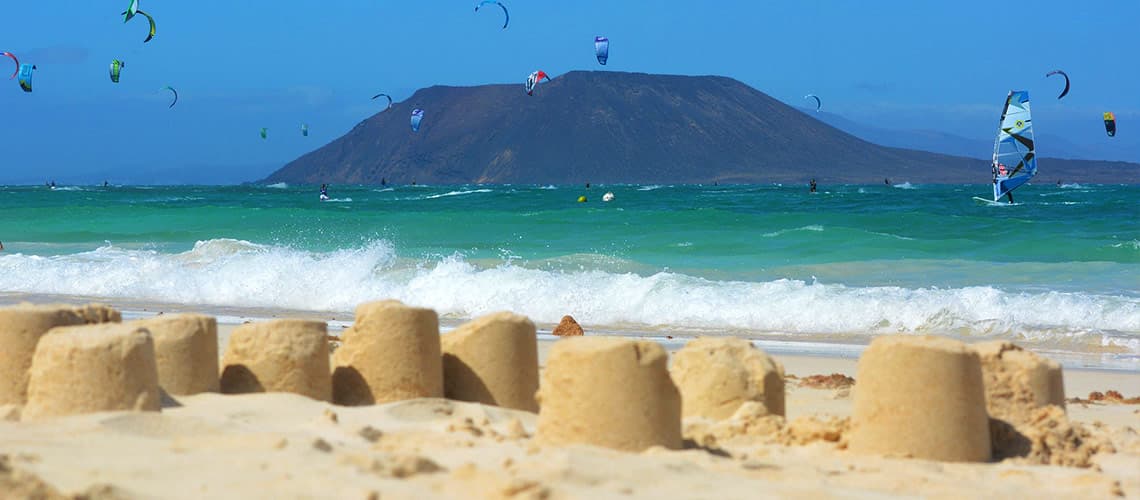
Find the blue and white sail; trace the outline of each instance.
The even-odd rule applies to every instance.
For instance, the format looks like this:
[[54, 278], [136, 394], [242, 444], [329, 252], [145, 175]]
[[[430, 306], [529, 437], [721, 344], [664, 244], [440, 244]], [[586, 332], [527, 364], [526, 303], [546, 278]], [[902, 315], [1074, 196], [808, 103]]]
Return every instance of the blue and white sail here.
[[992, 162], [993, 184], [993, 195], [995, 203], [1001, 198], [1027, 182], [1037, 173], [1037, 165], [1028, 91], [1010, 91], [1003, 110], [995, 143]]

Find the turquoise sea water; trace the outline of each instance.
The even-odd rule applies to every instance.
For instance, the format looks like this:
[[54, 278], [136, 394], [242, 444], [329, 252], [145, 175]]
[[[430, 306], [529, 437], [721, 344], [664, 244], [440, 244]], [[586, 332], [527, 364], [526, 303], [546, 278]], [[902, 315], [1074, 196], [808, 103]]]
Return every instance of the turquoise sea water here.
[[[1140, 366], [1140, 186], [1029, 185], [1015, 192], [1015, 206], [987, 205], [970, 198], [988, 195], [989, 186], [902, 185], [824, 186], [814, 195], [803, 186], [402, 186], [331, 186], [329, 202], [319, 202], [315, 186], [0, 188], [0, 242], [0, 292], [86, 296], [198, 305], [347, 312], [360, 302], [388, 297], [436, 309], [446, 319], [459, 320], [502, 309], [520, 312], [541, 323], [555, 323], [566, 313], [596, 331], [742, 335], [790, 340], [861, 343], [883, 333], [935, 333], [971, 339], [1008, 339], [1061, 351], [1099, 353], [1117, 364]], [[614, 192], [613, 202], [601, 202], [604, 192]]]

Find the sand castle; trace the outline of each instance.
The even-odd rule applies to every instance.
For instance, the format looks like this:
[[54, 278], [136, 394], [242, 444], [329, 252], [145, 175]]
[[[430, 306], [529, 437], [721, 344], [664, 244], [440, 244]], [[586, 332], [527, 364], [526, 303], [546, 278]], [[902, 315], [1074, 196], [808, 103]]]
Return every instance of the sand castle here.
[[755, 402], [763, 404], [769, 414], [785, 416], [784, 374], [782, 366], [747, 340], [732, 338], [699, 338], [688, 343], [674, 355], [673, 364], [670, 371], [682, 397], [683, 417], [699, 416], [719, 420], [731, 417], [746, 402]]
[[26, 401], [28, 374], [36, 347], [41, 337], [54, 327], [85, 324], [85, 320], [72, 307], [58, 306], [22, 304], [17, 306], [0, 309], [0, 405], [7, 404], [23, 405]]
[[655, 342], [599, 337], [572, 337], [558, 341], [552, 349], [543, 374], [538, 400], [541, 408], [538, 417], [536, 438], [539, 443], [552, 445], [587, 444], [629, 451], [641, 451], [654, 446], [676, 449], [681, 447], [681, 397], [667, 370], [668, 357], [664, 349]]
[[291, 392], [324, 401], [331, 400], [331, 385], [326, 323], [321, 321], [284, 319], [264, 322], [244, 324], [233, 331], [223, 358], [220, 388], [222, 393], [231, 394], [258, 392]]
[[171, 314], [135, 321], [130, 324], [144, 327], [150, 331], [154, 340], [156, 361], [160, 387], [171, 395], [189, 395], [205, 392], [219, 392], [219, 372], [216, 318], [194, 314]]
[[54, 328], [41, 338], [36, 348], [29, 379], [27, 404], [23, 410], [22, 419], [35, 420], [50, 417], [105, 411], [124, 410], [160, 411], [160, 397], [153, 341], [149, 332], [143, 327], [127, 324], [106, 323], [93, 325], [61, 327]]
[[344, 405], [364, 405], [427, 397], [443, 397], [443, 372], [438, 317], [434, 310], [407, 306], [394, 300], [361, 304], [356, 309], [354, 325], [342, 334], [343, 344], [334, 353], [333, 402]]
[[992, 453], [981, 366], [978, 354], [962, 342], [931, 336], [916, 337], [900, 335], [877, 337], [859, 358], [854, 397], [854, 405], [849, 447], [853, 452], [919, 458], [946, 461], [989, 461]]
[[535, 396], [539, 386], [538, 352], [535, 324], [526, 317], [508, 312], [500, 312], [481, 317], [460, 326], [442, 338], [444, 381], [444, 395], [449, 399], [476, 402], [533, 412], [539, 411]]

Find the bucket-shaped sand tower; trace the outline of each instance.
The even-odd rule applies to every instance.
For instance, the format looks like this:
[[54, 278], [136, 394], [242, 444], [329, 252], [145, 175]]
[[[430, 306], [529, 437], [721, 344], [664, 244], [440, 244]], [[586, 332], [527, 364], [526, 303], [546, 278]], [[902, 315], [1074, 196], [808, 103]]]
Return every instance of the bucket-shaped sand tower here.
[[326, 322], [296, 319], [282, 319], [263, 322], [245, 324], [232, 331], [223, 359], [220, 387], [222, 393], [233, 394], [263, 392], [291, 392], [324, 401], [331, 400], [331, 385]]
[[91, 325], [54, 328], [41, 338], [34, 355], [28, 386], [28, 401], [22, 412], [23, 420], [106, 411], [134, 410], [139, 411], [159, 411], [161, 405], [153, 343], [150, 333], [143, 327], [115, 322]]
[[159, 383], [163, 390], [172, 395], [191, 395], [204, 392], [219, 392], [219, 369], [216, 319], [210, 316], [194, 314], [169, 314], [136, 321], [130, 323], [147, 328], [151, 333], [154, 340]]
[[560, 445], [580, 443], [636, 452], [655, 446], [677, 449], [681, 447], [681, 397], [667, 370], [668, 356], [664, 349], [654, 342], [602, 337], [572, 337], [559, 340], [552, 348], [543, 374], [538, 398], [540, 406], [536, 438], [542, 444]]
[[69, 306], [43, 306], [27, 304], [22, 304], [12, 307], [0, 308], [0, 405], [12, 404], [23, 405], [26, 401], [28, 377], [36, 347], [40, 339], [46, 332], [55, 327], [85, 324], [84, 318]]
[[889, 455], [946, 461], [988, 461], [991, 457], [991, 444], [982, 375], [978, 354], [962, 342], [931, 336], [898, 336], [877, 337], [864, 352], [859, 360], [854, 391], [854, 404], [849, 449], [857, 453]]
[[971, 346], [979, 353], [982, 366], [988, 411], [991, 416], [1012, 422], [1019, 422], [1027, 418], [1031, 411], [1041, 406], [1054, 405], [1064, 408], [1063, 372], [1060, 364], [1005, 341], [992, 341]]
[[535, 324], [526, 317], [508, 312], [498, 312], [478, 318], [459, 327], [442, 337], [445, 398], [476, 402], [532, 412], [538, 412], [535, 394], [539, 386], [539, 375], [536, 330]]
[[770, 414], [785, 416], [785, 398], [784, 375], [782, 366], [747, 340], [732, 338], [699, 338], [688, 343], [675, 354], [670, 371], [682, 397], [683, 417], [699, 416], [717, 420], [729, 418], [747, 401], [762, 403]]
[[365, 405], [419, 398], [443, 397], [443, 374], [438, 316], [434, 310], [407, 306], [395, 299], [361, 304], [356, 308], [354, 324], [342, 334], [342, 345], [334, 353], [333, 402], [343, 405]]

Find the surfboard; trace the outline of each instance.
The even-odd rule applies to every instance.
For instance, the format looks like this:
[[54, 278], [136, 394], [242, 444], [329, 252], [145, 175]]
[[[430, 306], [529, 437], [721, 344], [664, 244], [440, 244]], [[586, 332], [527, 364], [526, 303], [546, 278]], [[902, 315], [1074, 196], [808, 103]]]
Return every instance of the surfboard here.
[[972, 199], [983, 204], [994, 206], [1002, 206], [1019, 205], [1019, 203], [1009, 203], [1005, 201], [995, 201], [979, 197], [973, 197]]

